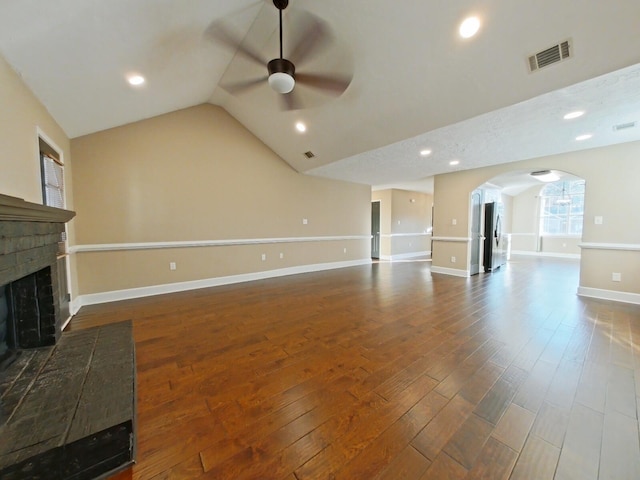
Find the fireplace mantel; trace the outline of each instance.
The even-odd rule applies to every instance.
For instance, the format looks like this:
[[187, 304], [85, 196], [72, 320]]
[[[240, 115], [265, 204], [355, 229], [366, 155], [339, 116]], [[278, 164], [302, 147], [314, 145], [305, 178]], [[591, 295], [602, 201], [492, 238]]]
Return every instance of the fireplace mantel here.
[[65, 223], [72, 219], [75, 215], [75, 211], [66, 210], [34, 203], [26, 201], [20, 198], [0, 194], [0, 221], [33, 222]]

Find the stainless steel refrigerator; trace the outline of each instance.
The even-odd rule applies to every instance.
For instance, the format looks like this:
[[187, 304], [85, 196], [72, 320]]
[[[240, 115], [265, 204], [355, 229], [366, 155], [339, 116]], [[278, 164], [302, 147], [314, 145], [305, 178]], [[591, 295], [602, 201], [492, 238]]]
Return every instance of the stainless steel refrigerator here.
[[499, 212], [498, 204], [495, 202], [485, 203], [484, 216], [484, 237], [483, 260], [484, 271], [489, 272], [493, 271], [506, 263], [506, 247], [502, 231], [503, 225], [503, 221]]

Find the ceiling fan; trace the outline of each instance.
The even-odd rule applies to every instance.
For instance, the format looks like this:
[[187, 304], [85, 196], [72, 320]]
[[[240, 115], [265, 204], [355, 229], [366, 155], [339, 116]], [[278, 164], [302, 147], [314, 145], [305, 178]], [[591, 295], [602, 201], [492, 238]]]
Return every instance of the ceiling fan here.
[[[284, 110], [291, 110], [300, 109], [302, 105], [295, 88], [298, 84], [313, 88], [328, 94], [339, 96], [347, 89], [351, 82], [351, 76], [343, 76], [337, 75], [331, 76], [297, 71], [293, 61], [283, 57], [283, 10], [288, 7], [289, 0], [273, 0], [274, 5], [279, 11], [279, 57], [268, 61], [249, 47], [243, 44], [230, 32], [219, 23], [211, 26], [208, 30], [209, 35], [221, 43], [244, 55], [248, 59], [267, 68], [268, 75], [235, 83], [220, 85], [226, 90], [234, 94], [239, 94], [262, 84], [266, 81], [273, 90], [278, 93]], [[330, 33], [324, 22], [307, 12], [304, 18], [304, 36], [294, 44], [289, 58], [299, 60], [308, 60], [319, 53], [328, 43], [330, 39]]]

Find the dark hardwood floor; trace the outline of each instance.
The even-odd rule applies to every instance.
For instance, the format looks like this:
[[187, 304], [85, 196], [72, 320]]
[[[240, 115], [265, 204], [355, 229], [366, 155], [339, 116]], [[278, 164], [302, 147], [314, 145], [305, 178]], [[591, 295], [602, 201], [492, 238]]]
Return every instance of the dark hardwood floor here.
[[427, 261], [394, 262], [294, 276], [82, 308], [70, 325], [71, 330], [126, 319], [133, 319], [138, 375], [138, 464], [114, 478], [121, 479], [486, 479], [539, 480], [640, 479], [638, 411], [640, 392], [640, 306], [577, 298], [578, 262], [566, 260], [514, 258], [506, 268], [467, 279], [433, 274]]

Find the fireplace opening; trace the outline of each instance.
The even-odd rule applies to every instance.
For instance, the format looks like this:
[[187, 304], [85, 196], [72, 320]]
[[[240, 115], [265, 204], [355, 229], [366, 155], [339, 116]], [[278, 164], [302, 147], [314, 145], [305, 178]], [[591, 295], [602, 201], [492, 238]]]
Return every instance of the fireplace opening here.
[[37, 272], [27, 275], [0, 288], [0, 369], [6, 369], [17, 357], [22, 349], [37, 348], [55, 344], [57, 331], [56, 318], [55, 292], [52, 280], [52, 267], [45, 267]]
[[7, 294], [8, 286], [0, 286], [0, 371], [4, 370], [12, 364], [18, 356], [20, 352], [16, 348], [14, 334], [13, 323], [10, 319], [9, 304]]

